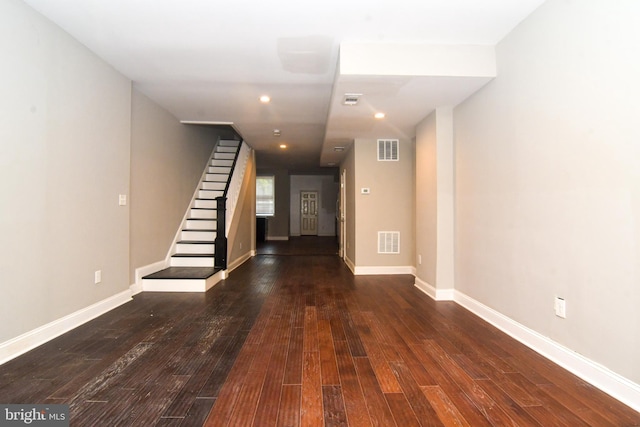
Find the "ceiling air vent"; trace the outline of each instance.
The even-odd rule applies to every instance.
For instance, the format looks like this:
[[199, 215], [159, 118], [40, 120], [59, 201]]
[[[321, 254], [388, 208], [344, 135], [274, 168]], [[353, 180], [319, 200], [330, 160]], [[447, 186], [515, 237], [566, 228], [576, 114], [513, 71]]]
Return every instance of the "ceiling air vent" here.
[[350, 106], [355, 106], [357, 105], [362, 94], [356, 93], [346, 93], [343, 98], [343, 105]]
[[378, 254], [399, 254], [400, 252], [399, 239], [400, 241], [400, 233], [396, 231], [378, 231]]
[[390, 140], [378, 139], [378, 161], [399, 161], [399, 140], [395, 139], [394, 140]]

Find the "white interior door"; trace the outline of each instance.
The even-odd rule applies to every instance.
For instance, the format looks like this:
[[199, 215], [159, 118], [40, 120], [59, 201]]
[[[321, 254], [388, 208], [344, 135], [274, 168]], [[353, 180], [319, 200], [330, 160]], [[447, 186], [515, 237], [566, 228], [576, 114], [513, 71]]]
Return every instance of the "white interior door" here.
[[301, 207], [301, 235], [318, 235], [318, 192], [312, 191], [303, 191], [300, 193]]

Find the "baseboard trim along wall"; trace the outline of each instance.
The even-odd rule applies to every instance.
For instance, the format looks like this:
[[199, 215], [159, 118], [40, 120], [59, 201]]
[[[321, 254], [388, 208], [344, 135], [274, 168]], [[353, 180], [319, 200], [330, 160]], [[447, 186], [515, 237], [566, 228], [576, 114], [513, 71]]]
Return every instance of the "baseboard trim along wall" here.
[[411, 266], [356, 266], [352, 270], [354, 275], [397, 275], [406, 274], [415, 275], [415, 268]]
[[353, 274], [355, 275], [355, 264], [350, 259], [347, 255], [343, 259], [343, 260], [352, 273]]
[[130, 290], [126, 290], [75, 312], [23, 334], [17, 337], [0, 344], [0, 365], [23, 354], [69, 331], [115, 308], [132, 300], [132, 295]]
[[453, 290], [440, 293], [429, 284], [416, 278], [415, 286], [436, 301], [454, 301], [460, 305], [528, 347], [606, 393], [637, 411], [640, 411], [640, 386], [599, 364], [571, 350], [479, 302], [459, 291]]
[[428, 283], [416, 277], [415, 280], [415, 286], [420, 290], [436, 301], [454, 301], [454, 289], [437, 289]]
[[256, 255], [256, 251], [254, 250], [250, 250], [228, 264], [226, 272], [227, 275], [234, 270], [251, 258]]
[[151, 264], [140, 267], [135, 269], [135, 284], [131, 285], [130, 288], [133, 295], [135, 295], [143, 291], [143, 287], [142, 280], [143, 277], [162, 270], [168, 266], [168, 259], [160, 261]]

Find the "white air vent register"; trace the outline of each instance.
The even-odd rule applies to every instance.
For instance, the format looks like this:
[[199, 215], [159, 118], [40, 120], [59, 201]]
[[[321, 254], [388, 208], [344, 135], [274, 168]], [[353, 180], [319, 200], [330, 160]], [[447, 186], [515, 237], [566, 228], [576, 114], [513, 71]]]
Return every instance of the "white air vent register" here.
[[378, 161], [399, 161], [399, 140], [395, 139], [390, 140], [384, 139], [378, 139]]

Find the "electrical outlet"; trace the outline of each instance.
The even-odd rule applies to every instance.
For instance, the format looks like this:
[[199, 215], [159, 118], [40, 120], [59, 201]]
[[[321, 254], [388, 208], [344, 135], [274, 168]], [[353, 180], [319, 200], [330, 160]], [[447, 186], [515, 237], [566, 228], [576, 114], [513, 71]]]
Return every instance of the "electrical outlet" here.
[[555, 297], [554, 306], [556, 316], [560, 317], [561, 318], [566, 318], [566, 302], [564, 298], [559, 297]]
[[101, 270], [96, 270], [94, 274], [94, 283], [97, 284], [101, 283]]
[[126, 206], [127, 202], [127, 195], [125, 194], [120, 194], [119, 197], [119, 206]]

